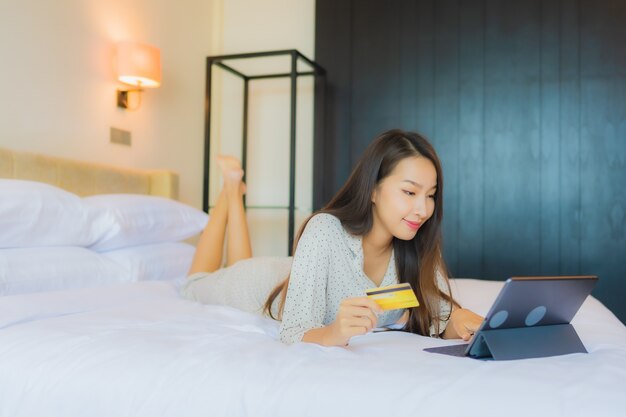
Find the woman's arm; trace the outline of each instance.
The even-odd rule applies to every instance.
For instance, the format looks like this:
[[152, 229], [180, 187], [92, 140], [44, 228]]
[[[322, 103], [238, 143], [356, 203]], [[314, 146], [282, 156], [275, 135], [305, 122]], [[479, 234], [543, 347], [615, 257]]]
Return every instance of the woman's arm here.
[[449, 322], [442, 336], [445, 339], [461, 339], [468, 341], [478, 329], [484, 318], [469, 310], [461, 308], [453, 307]]
[[376, 326], [377, 320], [376, 313], [383, 312], [374, 301], [366, 297], [349, 298], [342, 301], [332, 323], [327, 324], [327, 286], [331, 271], [334, 254], [341, 243], [342, 226], [337, 218], [328, 214], [318, 214], [310, 219], [298, 243], [294, 257], [284, 308], [280, 330], [280, 339], [285, 343], [292, 343], [301, 341], [336, 346], [345, 346], [351, 337], [368, 332]]
[[365, 334], [373, 329], [377, 324], [377, 318], [376, 314], [381, 314], [383, 311], [374, 301], [366, 297], [358, 297], [343, 300], [338, 311], [335, 321], [328, 326], [312, 329], [305, 332], [302, 341], [306, 342], [315, 343], [326, 346], [344, 346], [348, 345], [350, 338], [359, 335]]
[[399, 325], [403, 325], [407, 323], [409, 315], [409, 310], [405, 310], [405, 311], [395, 324]]
[[326, 290], [333, 248], [329, 228], [332, 224], [332, 216], [325, 214], [318, 214], [310, 219], [306, 226], [304, 231], [298, 242], [294, 256], [285, 300], [280, 329], [280, 338], [283, 343], [289, 344], [301, 341], [305, 332], [323, 327], [326, 311]]
[[[440, 336], [445, 339], [458, 339], [469, 340], [478, 329], [484, 318], [469, 310], [461, 308], [461, 306], [453, 300], [452, 302], [445, 302], [441, 299], [440, 306], [439, 317], [448, 317], [447, 321], [439, 320], [439, 329], [444, 328], [443, 333], [437, 334], [437, 326], [431, 326], [431, 336]], [[446, 268], [438, 267], [436, 271], [436, 280], [439, 290], [451, 297], [451, 292], [449, 279], [444, 278], [444, 272]]]

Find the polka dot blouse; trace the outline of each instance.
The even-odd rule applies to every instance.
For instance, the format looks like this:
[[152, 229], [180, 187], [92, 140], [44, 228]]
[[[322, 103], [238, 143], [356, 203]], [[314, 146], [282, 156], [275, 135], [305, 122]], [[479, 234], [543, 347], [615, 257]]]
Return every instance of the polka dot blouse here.
[[[331, 324], [335, 320], [341, 301], [348, 298], [365, 296], [365, 290], [378, 286], [368, 278], [363, 270], [363, 254], [361, 237], [352, 235], [343, 228], [339, 219], [329, 214], [321, 213], [311, 218], [299, 240], [293, 261], [288, 289], [280, 329], [280, 338], [282, 342], [289, 344], [301, 341], [305, 332]], [[405, 310], [399, 309], [382, 312], [378, 319], [378, 327], [385, 327], [393, 324], [400, 319]], [[392, 252], [388, 267], [380, 286], [394, 285], [398, 283], [395, 265], [395, 258]], [[440, 322], [440, 331], [444, 330], [446, 322]], [[447, 318], [447, 313], [439, 315]]]

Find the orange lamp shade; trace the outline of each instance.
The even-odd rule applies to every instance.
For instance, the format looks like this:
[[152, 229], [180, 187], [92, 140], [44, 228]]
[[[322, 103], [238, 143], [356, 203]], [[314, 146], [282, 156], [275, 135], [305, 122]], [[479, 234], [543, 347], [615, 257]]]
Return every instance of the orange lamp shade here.
[[159, 87], [161, 82], [161, 76], [160, 53], [159, 49], [150, 45], [133, 42], [121, 42], [117, 44], [117, 68], [118, 80], [124, 83], [135, 86], [152, 88]]

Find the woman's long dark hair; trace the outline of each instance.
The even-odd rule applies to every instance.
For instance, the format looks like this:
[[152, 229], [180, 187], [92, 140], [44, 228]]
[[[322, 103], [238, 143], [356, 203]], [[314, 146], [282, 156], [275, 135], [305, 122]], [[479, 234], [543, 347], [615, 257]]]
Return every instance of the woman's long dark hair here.
[[[410, 283], [416, 293], [421, 307], [409, 309], [409, 318], [404, 330], [422, 335], [429, 335], [430, 324], [435, 324], [436, 334], [440, 334], [439, 319], [446, 320], [450, 317], [439, 317], [441, 303], [457, 304], [450, 295], [450, 290], [447, 271], [441, 252], [441, 225], [443, 214], [443, 179], [440, 161], [432, 145], [422, 136], [416, 133], [399, 130], [390, 130], [380, 135], [368, 146], [345, 184], [324, 208], [310, 216], [301, 227], [294, 245], [294, 254], [299, 239], [311, 217], [319, 213], [328, 213], [338, 218], [346, 230], [351, 234], [363, 236], [371, 231], [373, 224], [373, 210], [372, 195], [379, 183], [391, 173], [400, 161], [408, 157], [425, 157], [433, 163], [437, 174], [437, 187], [434, 212], [430, 219], [424, 223], [414, 238], [410, 240], [404, 240], [393, 237], [393, 243], [398, 281]], [[274, 289], [267, 299], [264, 311], [273, 318], [271, 307], [276, 298], [280, 295], [279, 316], [282, 315], [289, 279], [288, 277]], [[437, 273], [438, 269], [444, 277], [447, 292], [440, 289], [437, 283]]]

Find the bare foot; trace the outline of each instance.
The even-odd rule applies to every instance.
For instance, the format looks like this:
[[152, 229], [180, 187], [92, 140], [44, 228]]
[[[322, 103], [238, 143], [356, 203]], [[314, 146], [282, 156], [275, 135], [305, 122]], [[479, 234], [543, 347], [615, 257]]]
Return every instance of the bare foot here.
[[220, 167], [225, 183], [241, 183], [243, 178], [244, 172], [238, 159], [234, 157], [226, 155], [219, 155], [217, 158], [217, 162]]

